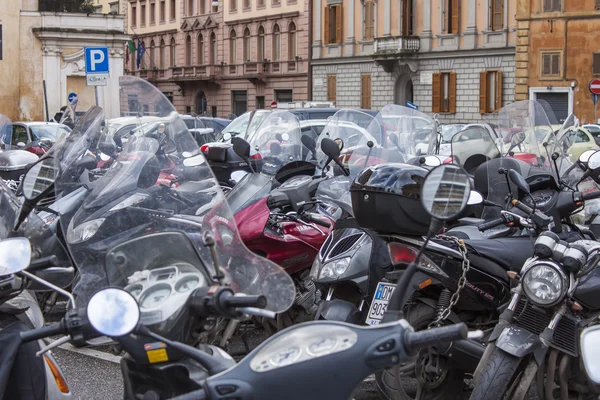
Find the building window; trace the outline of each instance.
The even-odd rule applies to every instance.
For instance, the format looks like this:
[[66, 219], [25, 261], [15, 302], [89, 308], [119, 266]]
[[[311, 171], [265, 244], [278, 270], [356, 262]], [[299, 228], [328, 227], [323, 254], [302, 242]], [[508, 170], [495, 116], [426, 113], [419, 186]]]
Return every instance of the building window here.
[[237, 8], [237, 0], [230, 0], [230, 11], [235, 11]]
[[137, 9], [135, 5], [131, 5], [131, 25], [132, 27], [136, 27], [137, 23]]
[[210, 63], [214, 65], [215, 64], [217, 63], [217, 49], [216, 36], [214, 32], [212, 34], [211, 32], [210, 51]]
[[265, 107], [265, 97], [263, 96], [256, 96], [255, 105], [255, 107], [257, 110], [266, 108]]
[[402, 36], [409, 36], [413, 34], [413, 20], [414, 22], [413, 13], [413, 0], [402, 0]]
[[243, 57], [244, 61], [249, 62], [251, 58], [250, 49], [250, 31], [247, 27], [244, 32], [243, 54]]
[[490, 12], [489, 18], [490, 24], [490, 30], [495, 31], [503, 29], [504, 9], [504, 0], [490, 0], [490, 8], [489, 12]]
[[595, 8], [596, 10], [600, 9], [600, 0], [595, 0]]
[[188, 0], [187, 5], [187, 15], [189, 16], [193, 15], [194, 11], [193, 9], [194, 7], [194, 0]]
[[192, 65], [192, 41], [190, 36], [188, 35], [186, 39], [186, 46], [185, 51], [186, 61], [186, 65]]
[[280, 5], [280, 0], [273, 0], [271, 1], [272, 5], [272, 6], [276, 6]]
[[173, 67], [176, 65], [175, 54], [176, 56], [176, 43], [174, 38], [172, 38], [170, 44], [170, 66]]
[[557, 11], [561, 11], [561, 0], [543, 0], [543, 11], [546, 12]]
[[324, 17], [325, 24], [324, 25], [324, 29], [325, 43], [327, 44], [342, 43], [342, 31], [343, 11], [341, 3], [336, 5], [332, 5], [325, 8]]
[[141, 2], [140, 15], [140, 26], [145, 26], [146, 24], [146, 5], [144, 1], [142, 4]]
[[273, 58], [274, 61], [278, 61], [280, 58], [280, 29], [279, 27], [276, 23], [273, 28], [273, 50], [272, 54]]
[[361, 77], [361, 109], [371, 109], [371, 74], [363, 74]]
[[236, 33], [233, 29], [230, 34], [230, 50], [229, 48], [230, 56], [230, 65], [234, 65], [236, 62]]
[[265, 5], [265, 0], [257, 0], [257, 7], [264, 7]]
[[593, 58], [592, 73], [595, 75], [600, 75], [600, 53], [593, 53]]
[[110, 9], [110, 13], [115, 14], [119, 14], [119, 1], [115, 1], [117, 2], [109, 3]]
[[197, 53], [197, 61], [198, 65], [203, 65], [205, 64], [204, 57], [205, 48], [204, 47], [203, 35], [199, 33], [197, 45], [198, 46]]
[[244, 9], [248, 9], [251, 8], [251, 1], [249, 0], [243, 0], [244, 8]]
[[199, 13], [202, 15], [206, 13], [206, 7], [205, 9], [206, 0], [200, 0], [200, 9]]
[[166, 13], [165, 11], [166, 7], [166, 3], [165, 0], [161, 0], [160, 4], [160, 8], [159, 13], [160, 11], [159, 20], [160, 22], [164, 22]]
[[289, 103], [293, 102], [293, 92], [290, 88], [285, 90], [275, 90], [275, 101], [278, 103]]
[[160, 69], [164, 69], [165, 67], [165, 44], [164, 39], [161, 39], [160, 44], [160, 48], [159, 61]]
[[363, 15], [364, 19], [363, 24], [363, 38], [366, 40], [373, 40], [374, 36], [375, 12], [375, 5], [374, 0], [365, 1], [363, 8]]
[[560, 77], [560, 70], [561, 52], [541, 52], [541, 77]]
[[258, 30], [258, 34], [257, 38], [258, 44], [257, 42], [258, 52], [258, 60], [262, 62], [265, 58], [264, 51], [265, 40], [265, 36], [264, 27], [260, 26]]
[[171, 20], [175, 20], [176, 18], [176, 0], [171, 0], [170, 3], [170, 18]]
[[455, 113], [456, 105], [456, 73], [452, 72], [433, 73], [432, 92], [432, 112], [437, 113]]
[[155, 7], [155, 3], [153, 2], [151, 3], [150, 4], [150, 24], [155, 24], [155, 14], [156, 10]]
[[459, 14], [460, 10], [459, 8], [460, 0], [445, 0], [444, 17], [444, 29], [445, 33], [450, 34], [459, 34]]
[[337, 87], [336, 76], [334, 75], [329, 75], [331, 76], [327, 76], [327, 100], [331, 102], [336, 102], [336, 91]]
[[295, 58], [296, 54], [296, 26], [293, 22], [289, 24], [288, 41], [288, 60], [292, 60]]
[[155, 66], [155, 43], [152, 39], [150, 45], [150, 68], [154, 68]]
[[480, 72], [480, 83], [479, 106], [481, 114], [494, 112], [502, 107], [502, 71], [498, 70], [492, 71], [484, 71]]

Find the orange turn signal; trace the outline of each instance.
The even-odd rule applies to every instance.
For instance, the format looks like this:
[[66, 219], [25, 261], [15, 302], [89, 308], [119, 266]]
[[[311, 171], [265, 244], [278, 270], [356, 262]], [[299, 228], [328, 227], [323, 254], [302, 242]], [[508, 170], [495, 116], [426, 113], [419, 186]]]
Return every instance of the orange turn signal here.
[[419, 289], [422, 289], [432, 284], [432, 280], [431, 279], [427, 279], [419, 284]]
[[67, 394], [70, 392], [65, 378], [62, 374], [58, 366], [51, 358], [46, 355], [43, 356], [53, 375], [59, 390], [63, 393]]

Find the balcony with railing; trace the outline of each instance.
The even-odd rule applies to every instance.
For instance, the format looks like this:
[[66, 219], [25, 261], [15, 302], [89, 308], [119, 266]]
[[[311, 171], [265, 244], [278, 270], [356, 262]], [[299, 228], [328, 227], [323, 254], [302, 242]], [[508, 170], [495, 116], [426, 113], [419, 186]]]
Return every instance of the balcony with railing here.
[[420, 47], [420, 41], [419, 37], [409, 36], [402, 36], [400, 37], [393, 37], [379, 38], [375, 39], [374, 51], [374, 55], [378, 55], [382, 56], [389, 55], [393, 56], [396, 55], [400, 55], [408, 53], [415, 53], [419, 51]]

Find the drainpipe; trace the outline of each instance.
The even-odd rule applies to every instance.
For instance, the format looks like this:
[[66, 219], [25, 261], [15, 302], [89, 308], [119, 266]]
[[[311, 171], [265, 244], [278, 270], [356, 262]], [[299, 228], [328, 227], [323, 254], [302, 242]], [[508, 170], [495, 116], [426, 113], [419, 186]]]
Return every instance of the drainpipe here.
[[307, 77], [308, 81], [307, 96], [307, 100], [312, 101], [312, 86], [313, 88], [312, 81], [312, 56], [313, 34], [313, 1], [317, 0], [308, 0], [309, 4], [308, 10], [309, 14], [308, 33], [308, 75]]

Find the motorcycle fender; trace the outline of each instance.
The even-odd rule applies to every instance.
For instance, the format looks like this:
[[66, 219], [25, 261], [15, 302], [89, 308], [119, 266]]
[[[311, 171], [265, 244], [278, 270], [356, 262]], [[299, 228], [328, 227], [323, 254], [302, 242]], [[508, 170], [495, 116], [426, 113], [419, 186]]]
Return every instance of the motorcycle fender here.
[[337, 321], [355, 324], [361, 324], [360, 317], [361, 313], [355, 305], [349, 302], [338, 299], [334, 299], [330, 301], [323, 301], [319, 306], [315, 319], [322, 319], [330, 321]]
[[544, 347], [538, 335], [536, 335], [528, 331], [523, 328], [512, 325], [505, 328], [499, 336], [496, 342], [496, 346], [507, 353], [517, 357], [522, 358], [529, 354], [537, 352], [542, 347]]

